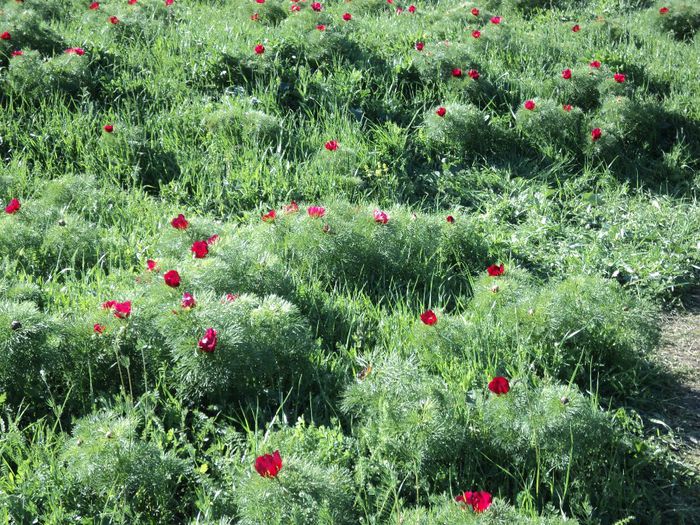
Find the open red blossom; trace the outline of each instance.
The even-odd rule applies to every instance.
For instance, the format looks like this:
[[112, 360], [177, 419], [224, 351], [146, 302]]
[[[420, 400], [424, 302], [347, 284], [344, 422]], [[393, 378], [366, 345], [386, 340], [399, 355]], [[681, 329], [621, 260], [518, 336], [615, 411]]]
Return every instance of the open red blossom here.
[[208, 245], [212, 245], [219, 241], [219, 237], [220, 238], [218, 234], [214, 234], [206, 240], [206, 244]]
[[11, 34], [8, 32], [6, 31], [1, 34], [0, 35], [0, 39], [8, 41], [9, 40], [11, 40]]
[[114, 130], [114, 128], [112, 124], [107, 124], [103, 126], [103, 130], [107, 133], [112, 133]]
[[171, 225], [176, 229], [178, 229], [183, 230], [188, 228], [189, 224], [189, 223], [185, 218], [184, 214], [179, 214], [178, 216], [173, 219], [172, 218]]
[[475, 512], [480, 513], [488, 509], [492, 503], [492, 495], [485, 491], [476, 491], [478, 492], [465, 491], [463, 494], [459, 495], [455, 498], [456, 501], [462, 503], [467, 506], [471, 506]]
[[602, 130], [599, 128], [594, 128], [591, 132], [591, 137], [594, 142], [600, 139], [602, 135]]
[[342, 17], [344, 21], [348, 21], [352, 20], [352, 15], [349, 13], [344, 13], [342, 16]]
[[115, 306], [116, 302], [117, 301], [111, 300], [110, 300], [103, 303], [102, 306], [103, 309], [111, 309]]
[[114, 25], [118, 24], [120, 21], [118, 17], [116, 16], [113, 16], [109, 17], [109, 22]]
[[205, 258], [208, 253], [208, 246], [206, 241], [195, 241], [191, 247], [191, 251], [194, 255], [194, 257], [200, 259]]
[[338, 145], [337, 141], [333, 140], [331, 140], [326, 142], [324, 146], [326, 150], [331, 151], [335, 151], [338, 149]]
[[581, 29], [580, 25], [577, 24], [572, 27], [572, 31], [575, 33], [579, 32]]
[[315, 12], [320, 12], [323, 8], [322, 4], [319, 2], [313, 2], [311, 5], [312, 10], [317, 11]]
[[179, 274], [176, 270], [168, 270], [164, 275], [164, 280], [167, 286], [175, 288], [179, 286], [181, 282], [181, 278]]
[[662, 7], [659, 9], [659, 13], [662, 15], [664, 15], [668, 13], [669, 12], [669, 8], [667, 7]]
[[13, 50], [11, 53], [11, 57], [15, 57], [24, 55], [22, 50]]
[[499, 16], [495, 16], [490, 19], [491, 23], [497, 25], [501, 23], [502, 19], [503, 18]]
[[321, 24], [320, 24], [316, 26], [316, 29], [320, 31], [325, 31], [326, 27], [325, 25]]
[[626, 79], [626, 78], [625, 74], [621, 73], [616, 73], [615, 72], [614, 77], [615, 82], [620, 83], [624, 83]]
[[451, 215], [449, 215], [446, 217], [446, 221], [451, 224], [455, 222], [455, 218]]
[[94, 333], [98, 334], [102, 334], [104, 332], [105, 328], [105, 326], [98, 323], [95, 323], [93, 327], [93, 329]]
[[422, 51], [424, 48], [424, 43], [422, 42], [416, 42], [414, 48], [418, 51]]
[[95, 10], [99, 9], [100, 5], [98, 2], [93, 2], [89, 5], [89, 9], [91, 10]]
[[590, 67], [593, 68], [597, 69], [601, 67], [601, 62], [597, 60], [594, 60], [589, 63]]
[[498, 395], [504, 394], [508, 393], [510, 389], [510, 385], [508, 380], [504, 377], [500, 376], [496, 376], [489, 382], [488, 387], [490, 391]]
[[182, 308], [188, 309], [193, 308], [196, 306], [196, 302], [194, 297], [193, 297], [191, 293], [187, 292], [185, 292], [182, 297], [181, 304]]
[[471, 36], [476, 39], [480, 38], [481, 36], [481, 32], [478, 30], [474, 30], [473, 32], [472, 30]]
[[414, 5], [410, 5], [408, 8], [408, 12], [412, 14], [414, 14], [416, 11], [416, 6]]
[[174, 2], [174, 0], [165, 0], [165, 4], [166, 8], [167, 6], [171, 6]]
[[156, 269], [157, 265], [156, 261], [151, 259], [148, 259], [147, 262], [147, 267], [148, 271], [153, 271]]
[[472, 8], [471, 10], [471, 14], [474, 16], [478, 16], [480, 12], [478, 8]]
[[385, 212], [381, 210], [374, 210], [373, 214], [375, 222], [383, 224], [387, 224], [389, 220], [389, 215]]
[[480, 78], [480, 74], [477, 70], [473, 69], [471, 69], [468, 71], [468, 75], [471, 79], [476, 80], [477, 80]]
[[283, 206], [283, 211], [286, 213], [295, 213], [299, 211], [299, 207], [297, 203], [293, 200], [290, 204], [286, 205]]
[[272, 210], [262, 216], [262, 221], [265, 222], [272, 222], [275, 220], [276, 216], [276, 212], [274, 209]]
[[505, 270], [504, 264], [497, 265], [493, 264], [487, 268], [487, 272], [489, 276], [494, 277], [500, 276], [504, 274]]
[[572, 75], [572, 73], [571, 69], [567, 68], [562, 71], [562, 78], [565, 79], [571, 79]]
[[134, 5], [136, 4], [138, 0], [128, 0], [128, 4], [130, 5]]
[[461, 68], [453, 68], [451, 72], [452, 76], [456, 78], [460, 78], [462, 76], [462, 72]]
[[239, 294], [226, 293], [225, 300], [228, 302], [232, 302], [239, 298]]
[[264, 4], [265, 2], [265, 0], [257, 0], [255, 1], [259, 4]]
[[293, 4], [290, 8], [291, 11], [296, 12], [300, 11], [300, 6], [296, 4]]
[[198, 342], [198, 347], [204, 352], [209, 353], [213, 352], [216, 348], [218, 341], [217, 335], [217, 331], [213, 328], [208, 328], [205, 333], [204, 337], [201, 338]]
[[261, 44], [259, 44], [254, 47], [255, 54], [263, 54], [265, 51], [265, 47]]
[[572, 105], [568, 104], [564, 104], [562, 107], [563, 110], [567, 112], [570, 112], [572, 109]]
[[5, 212], [8, 214], [13, 214], [20, 210], [21, 206], [20, 202], [17, 198], [13, 198], [8, 204], [5, 208]]
[[536, 105], [534, 101], [532, 100], [527, 100], [524, 104], [525, 109], [526, 109], [531, 111], [535, 109]]
[[254, 21], [258, 21], [259, 19], [260, 18], [258, 13], [253, 13], [250, 17], [251, 20]]
[[263, 477], [276, 477], [281, 469], [282, 467], [282, 460], [279, 451], [277, 450], [272, 454], [267, 454], [257, 457], [255, 461], [255, 470]]
[[441, 117], [444, 117], [446, 113], [446, 108], [442, 107], [440, 107], [436, 110], [436, 114]]
[[432, 326], [436, 324], [438, 320], [436, 314], [431, 310], [427, 310], [420, 315], [420, 318], [423, 323], [429, 326]]
[[307, 208], [307, 213], [310, 217], [315, 218], [320, 218], [325, 216], [325, 212], [326, 212], [325, 208], [320, 206], [311, 206]]
[[130, 301], [120, 302], [114, 302], [113, 307], [115, 317], [122, 319], [129, 317], [131, 312], [132, 306]]
[[78, 47], [75, 47], [71, 48], [67, 48], [64, 52], [67, 54], [74, 54], [79, 56], [83, 56], [85, 53], [84, 49]]

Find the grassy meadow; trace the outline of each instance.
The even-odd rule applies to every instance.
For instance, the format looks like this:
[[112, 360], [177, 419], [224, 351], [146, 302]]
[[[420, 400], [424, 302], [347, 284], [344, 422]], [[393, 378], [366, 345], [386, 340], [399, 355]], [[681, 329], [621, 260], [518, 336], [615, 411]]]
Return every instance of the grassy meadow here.
[[683, 432], [658, 416], [662, 402], [683, 388], [658, 352], [664, 311], [679, 309], [700, 284], [700, 6], [697, 0], [164, 0], [0, 0], [0, 251], [0, 524], [130, 524], [603, 525], [700, 523], [700, 466], [686, 458]]

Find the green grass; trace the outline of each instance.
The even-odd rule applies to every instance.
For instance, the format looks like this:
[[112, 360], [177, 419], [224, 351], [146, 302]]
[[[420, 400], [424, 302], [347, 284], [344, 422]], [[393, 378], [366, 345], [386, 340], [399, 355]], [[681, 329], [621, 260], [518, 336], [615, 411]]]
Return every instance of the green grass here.
[[[696, 523], [700, 510], [697, 475], [672, 446], [676, 432], [650, 422], [660, 389], [671, 393], [680, 384], [657, 355], [661, 314], [700, 286], [700, 89], [699, 8], [687, 0], [501, 1], [415, 0], [415, 14], [400, 0], [328, 0], [317, 13], [309, 2], [162, 0], [106, 0], [94, 11], [83, 0], [5, 0], [0, 8], [0, 70], [0, 203], [21, 199], [20, 212], [0, 215], [0, 522], [9, 523], [471, 524], [480, 522], [549, 524]], [[455, 495], [480, 490], [491, 492], [495, 502], [481, 515], [455, 502]], [[253, 467], [257, 456], [280, 450], [284, 467], [275, 479], [260, 477]], [[511, 391], [497, 397], [486, 386], [495, 375], [509, 378]], [[208, 327], [217, 329], [218, 344], [211, 354], [197, 348]], [[131, 315], [118, 319], [103, 303], [132, 301]], [[193, 258], [190, 247], [217, 234], [204, 259]], [[175, 268], [183, 279], [178, 289], [165, 286], [163, 273]], [[428, 327], [419, 320], [425, 309], [436, 311], [438, 324]], [[489, 278], [486, 267], [503, 262], [506, 274]], [[190, 223], [184, 231], [169, 224], [180, 212]], [[309, 217], [306, 206], [324, 206], [324, 217]], [[194, 295], [196, 307], [181, 306], [184, 291]], [[389, 214], [386, 225], [374, 220], [375, 209]], [[276, 209], [274, 222], [260, 219]], [[85, 55], [63, 53], [79, 46]], [[299, 211], [283, 211], [294, 200]]]

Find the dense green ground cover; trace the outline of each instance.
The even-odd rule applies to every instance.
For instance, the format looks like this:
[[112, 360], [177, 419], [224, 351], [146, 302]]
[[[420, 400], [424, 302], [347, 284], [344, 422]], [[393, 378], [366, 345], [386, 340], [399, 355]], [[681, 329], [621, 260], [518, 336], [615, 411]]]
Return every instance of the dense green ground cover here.
[[[328, 1], [252, 0], [105, 0], [96, 6], [81, 0], [4, 0], [0, 10], [0, 203], [20, 202], [0, 217], [0, 518], [7, 523], [233, 523], [550, 524], [697, 523], [700, 515], [699, 473], [674, 453], [674, 432], [649, 421], [646, 412], [663, 392], [679, 387], [657, 356], [660, 310], [676, 306], [700, 281], [700, 76], [700, 5], [690, 0], [504, 0]], [[466, 491], [488, 491], [494, 501], [483, 514], [454, 499]], [[279, 450], [283, 466], [273, 478], [256, 473], [256, 457]], [[499, 395], [487, 387], [495, 376], [507, 377], [511, 389]], [[503, 263], [503, 275], [490, 276], [487, 267]], [[437, 315], [435, 324], [420, 319], [428, 309]]]

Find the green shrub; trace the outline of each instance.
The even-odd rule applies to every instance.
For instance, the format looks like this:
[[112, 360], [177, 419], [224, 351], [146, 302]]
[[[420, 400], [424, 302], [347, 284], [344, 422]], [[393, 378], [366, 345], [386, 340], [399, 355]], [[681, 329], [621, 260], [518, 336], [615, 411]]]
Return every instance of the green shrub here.
[[[663, 31], [672, 33], [674, 37], [680, 40], [688, 40], [692, 38], [700, 27], [700, 6], [695, 2], [688, 0], [670, 0], [659, 5], [653, 9], [652, 14], [655, 18], [656, 23], [660, 26]], [[668, 12], [662, 14], [659, 10], [662, 8], [667, 8]]]
[[576, 154], [582, 150], [582, 134], [583, 112], [578, 108], [565, 109], [562, 105], [550, 100], [537, 100], [535, 109], [531, 111], [521, 107], [516, 114], [516, 125], [518, 130], [533, 144], [544, 151], [561, 151]]
[[468, 157], [487, 148], [491, 134], [489, 128], [489, 121], [488, 116], [476, 107], [470, 104], [466, 105], [453, 103], [444, 105], [445, 113], [442, 117], [436, 113], [439, 108], [433, 108], [426, 116], [421, 132], [421, 139], [430, 152], [440, 155], [451, 153], [461, 158]]

